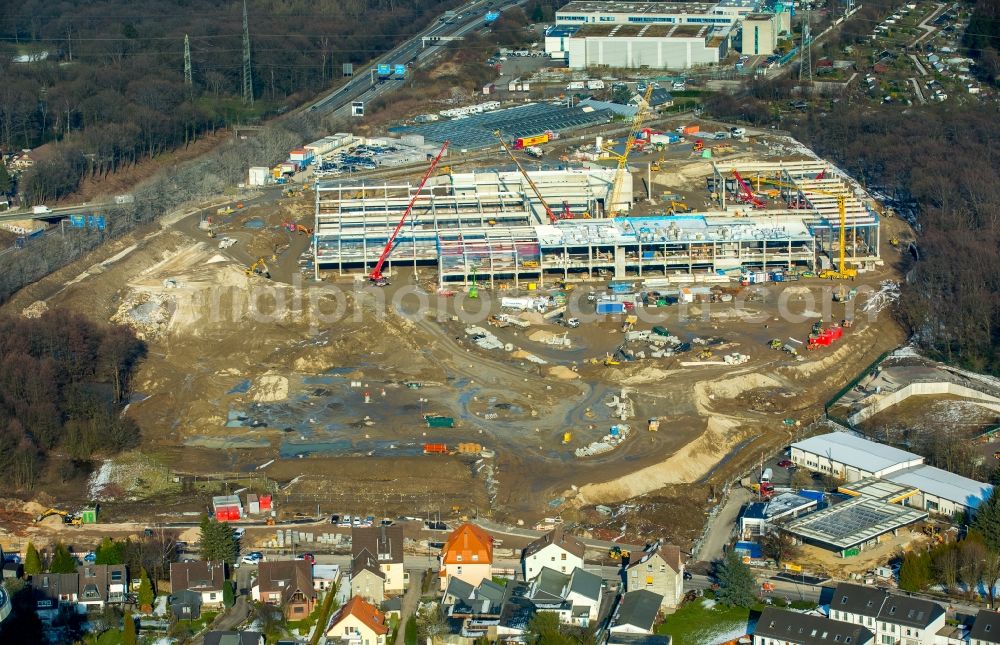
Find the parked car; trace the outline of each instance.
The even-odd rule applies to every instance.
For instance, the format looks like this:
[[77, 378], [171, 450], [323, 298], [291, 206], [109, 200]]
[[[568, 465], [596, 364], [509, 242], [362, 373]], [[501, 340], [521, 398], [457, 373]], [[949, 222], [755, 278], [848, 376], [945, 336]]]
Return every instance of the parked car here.
[[243, 528], [235, 528], [233, 531], [234, 538], [239, 541], [245, 534], [245, 529]]
[[782, 468], [790, 468], [795, 465], [794, 464], [793, 462], [787, 459], [783, 459], [777, 463], [778, 466]]
[[746, 133], [746, 129], [739, 127], [734, 127], [730, 129], [730, 134], [735, 138], [744, 136]]
[[352, 525], [352, 517], [349, 515], [343, 515], [337, 525], [338, 527], [345, 528], [350, 528]]
[[714, 139], [719, 140], [728, 139], [730, 135], [727, 132], [723, 131], [715, 132]]
[[362, 523], [362, 519], [360, 516], [357, 516], [353, 517], [351, 526], [356, 527], [361, 527]]
[[311, 564], [315, 564], [315, 556], [310, 553], [305, 553], [298, 555], [295, 559], [299, 560], [303, 560], [308, 562]]
[[340, 522], [340, 515], [336, 514], [334, 514], [330, 516], [330, 524], [337, 526]]
[[243, 555], [240, 560], [240, 563], [244, 564], [253, 565], [258, 565], [263, 559], [262, 555], [258, 552], [251, 552]]

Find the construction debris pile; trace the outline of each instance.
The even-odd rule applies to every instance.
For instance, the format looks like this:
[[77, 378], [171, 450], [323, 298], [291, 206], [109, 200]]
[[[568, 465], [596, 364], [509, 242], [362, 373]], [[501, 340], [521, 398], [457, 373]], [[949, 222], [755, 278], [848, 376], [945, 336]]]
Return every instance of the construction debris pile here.
[[581, 458], [595, 456], [609, 452], [621, 445], [631, 435], [631, 427], [625, 424], [618, 424], [611, 427], [608, 434], [596, 441], [586, 446], [576, 449], [574, 453], [576, 457]]

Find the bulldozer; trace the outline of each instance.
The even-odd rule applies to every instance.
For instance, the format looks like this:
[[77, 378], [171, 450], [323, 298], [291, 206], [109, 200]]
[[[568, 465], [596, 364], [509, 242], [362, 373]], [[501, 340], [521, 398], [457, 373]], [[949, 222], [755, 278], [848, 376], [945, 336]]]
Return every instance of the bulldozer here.
[[611, 559], [617, 561], [623, 560], [627, 561], [630, 557], [630, 551], [623, 549], [619, 546], [614, 546], [609, 549], [608, 556]]
[[698, 354], [698, 360], [709, 360], [713, 358], [714, 354], [711, 350], [706, 348], [701, 350]]
[[248, 267], [245, 271], [246, 275], [249, 276], [259, 275], [269, 279], [271, 275], [264, 259], [265, 258], [260, 258]]
[[769, 342], [769, 346], [771, 349], [778, 350], [782, 349], [784, 343], [779, 339], [773, 339]]

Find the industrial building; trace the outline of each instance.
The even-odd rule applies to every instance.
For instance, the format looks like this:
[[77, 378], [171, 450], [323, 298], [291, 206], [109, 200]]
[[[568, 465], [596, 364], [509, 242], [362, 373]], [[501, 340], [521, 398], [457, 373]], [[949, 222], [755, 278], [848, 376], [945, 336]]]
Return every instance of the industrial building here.
[[937, 514], [950, 516], [960, 512], [970, 514], [992, 494], [993, 486], [924, 464], [924, 458], [916, 454], [872, 441], [844, 432], [834, 432], [793, 443], [791, 447], [791, 460], [798, 465], [846, 479], [847, 484], [840, 489], [847, 494], [882, 502], [911, 506]]
[[794, 519], [780, 529], [803, 542], [838, 551], [844, 556], [858, 553], [866, 547], [877, 545], [886, 534], [896, 535], [900, 529], [925, 519], [928, 513], [908, 507], [861, 496]]
[[710, 25], [700, 24], [658, 24], [636, 25], [627, 24], [607, 25], [585, 25], [562, 41], [566, 43], [569, 68], [576, 69], [603, 66], [615, 68], [688, 69], [693, 67], [716, 64], [728, 54], [728, 30], [721, 31]]
[[779, 33], [782, 28], [777, 14], [771, 13], [755, 13], [745, 17], [742, 22], [742, 54], [747, 55], [761, 55], [768, 56], [774, 53], [777, 47]]
[[737, 20], [742, 11], [750, 12], [756, 6], [756, 2], [726, 2], [718, 3], [696, 2], [640, 2], [597, 0], [576, 0], [565, 5], [556, 12], [555, 21], [557, 25], [573, 25], [596, 24], [612, 25], [687, 24], [730, 26]]

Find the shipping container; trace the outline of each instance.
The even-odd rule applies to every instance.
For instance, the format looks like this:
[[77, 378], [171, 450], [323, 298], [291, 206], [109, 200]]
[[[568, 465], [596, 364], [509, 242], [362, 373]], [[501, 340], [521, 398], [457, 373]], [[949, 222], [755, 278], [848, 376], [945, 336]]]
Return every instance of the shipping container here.
[[434, 443], [426, 443], [423, 447], [424, 454], [447, 454], [448, 450], [446, 444]]
[[596, 308], [596, 313], [602, 315], [620, 314], [625, 312], [625, 303], [617, 302], [598, 302]]
[[688, 125], [683, 128], [682, 134], [692, 134], [700, 132], [700, 127], [697, 125]]
[[260, 507], [258, 497], [256, 494], [252, 493], [247, 495], [247, 504], [248, 514], [255, 515], [260, 513]]
[[260, 508], [262, 512], [270, 511], [272, 508], [272, 495], [269, 494], [265, 495], [259, 495], [259, 500]]
[[429, 428], [454, 428], [454, 419], [451, 417], [432, 415], [425, 415], [425, 420]]
[[543, 134], [527, 137], [520, 137], [515, 140], [514, 149], [523, 149], [526, 147], [547, 143], [550, 139], [549, 134]]

